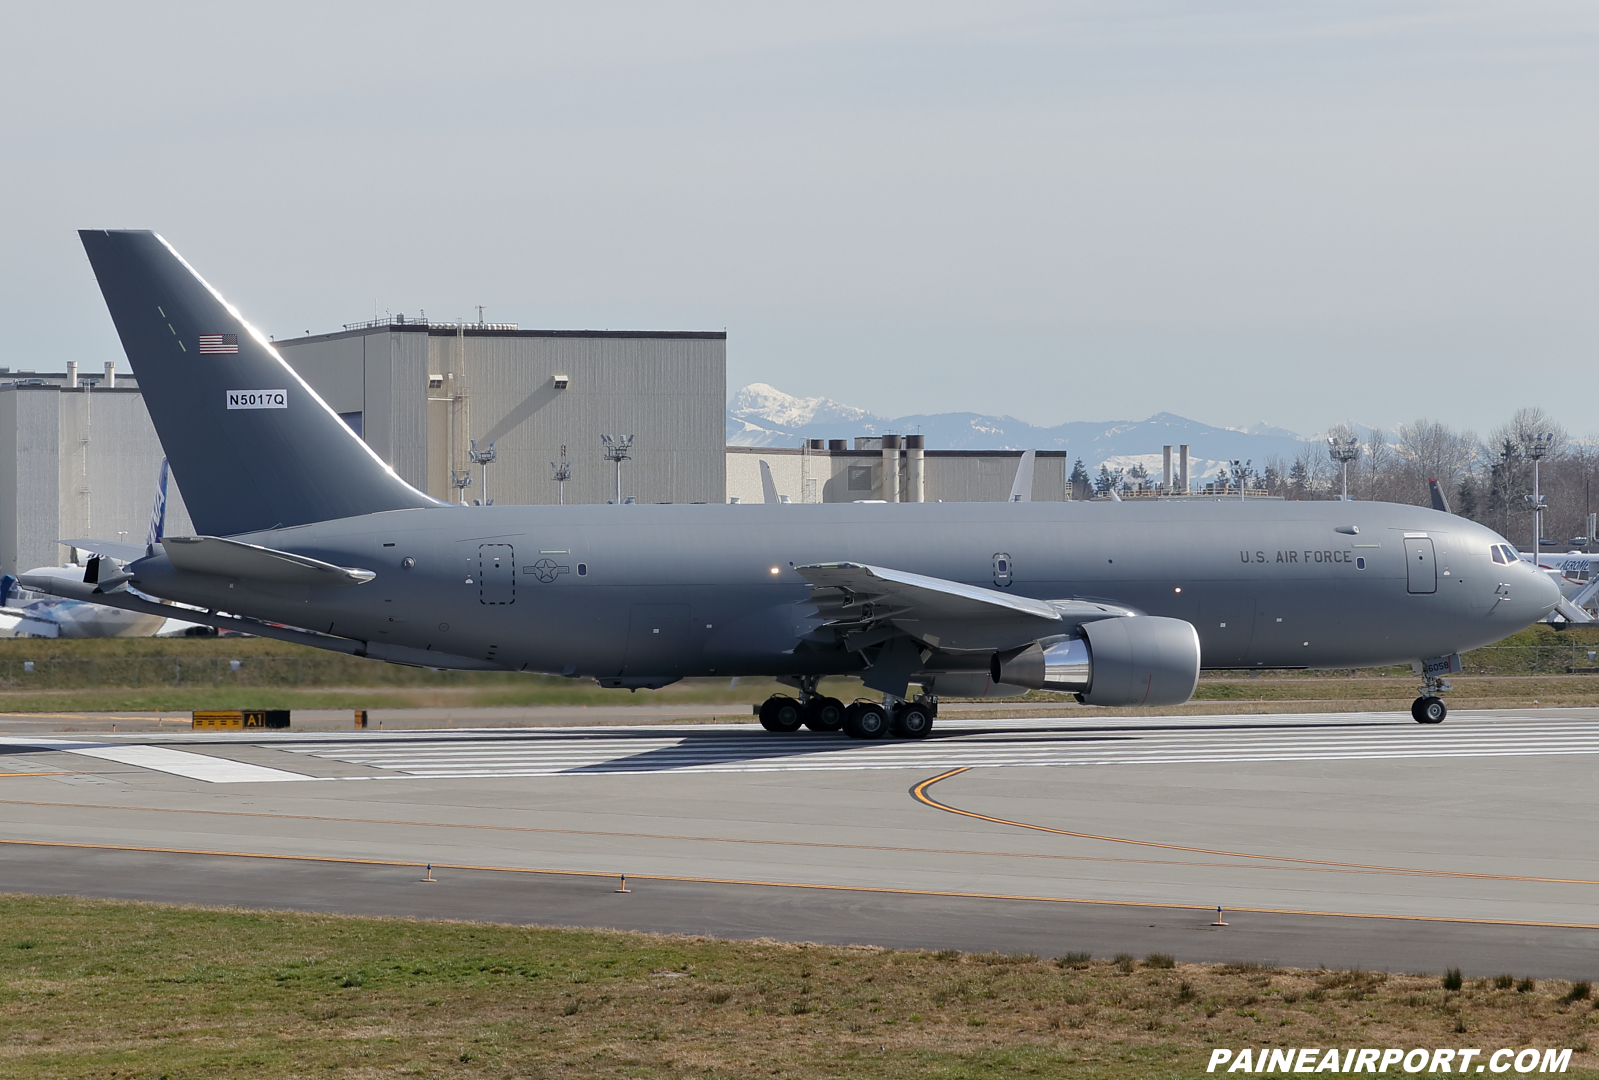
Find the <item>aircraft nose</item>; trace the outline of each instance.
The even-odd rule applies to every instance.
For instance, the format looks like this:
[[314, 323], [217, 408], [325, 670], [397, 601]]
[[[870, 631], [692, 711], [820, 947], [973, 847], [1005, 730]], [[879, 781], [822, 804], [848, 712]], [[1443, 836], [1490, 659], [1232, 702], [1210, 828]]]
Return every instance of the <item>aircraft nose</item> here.
[[1526, 568], [1534, 575], [1536, 579], [1531, 588], [1533, 602], [1540, 610], [1543, 617], [1555, 610], [1559, 603], [1561, 596], [1560, 588], [1550, 575], [1542, 570], [1530, 566]]

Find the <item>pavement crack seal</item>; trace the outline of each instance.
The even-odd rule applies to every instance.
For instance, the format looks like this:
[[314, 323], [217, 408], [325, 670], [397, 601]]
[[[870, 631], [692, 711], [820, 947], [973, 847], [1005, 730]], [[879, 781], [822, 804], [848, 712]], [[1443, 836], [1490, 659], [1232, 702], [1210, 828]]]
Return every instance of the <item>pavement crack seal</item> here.
[[[430, 867], [437, 870], [592, 878], [613, 882], [617, 876], [614, 872], [413, 861], [182, 848], [28, 840], [0, 838], [0, 844], [23, 847], [118, 851], [402, 868]], [[1202, 905], [984, 892], [904, 888], [658, 874], [635, 874], [631, 880], [799, 889], [833, 892], [1035, 902], [1176, 911], [1211, 912], [1213, 907]], [[1599, 924], [1572, 923], [1443, 916], [1232, 906], [1229, 912], [1411, 922], [1599, 930]], [[179, 904], [173, 901], [152, 901], [140, 896], [139, 902]]]
[[1112, 836], [1062, 829], [969, 811], [940, 801], [928, 794], [929, 789], [940, 782], [970, 771], [972, 767], [964, 766], [951, 769], [913, 785], [908, 791], [916, 801], [935, 809], [960, 816], [1007, 826], [1056, 835], [1126, 845], [1263, 862], [1294, 864], [1279, 869], [1319, 869], [1353, 873], [1380, 873], [1412, 876], [1595, 886], [1599, 884], [1596, 880], [1496, 874], [1403, 867], [1312, 859], [1225, 850]]

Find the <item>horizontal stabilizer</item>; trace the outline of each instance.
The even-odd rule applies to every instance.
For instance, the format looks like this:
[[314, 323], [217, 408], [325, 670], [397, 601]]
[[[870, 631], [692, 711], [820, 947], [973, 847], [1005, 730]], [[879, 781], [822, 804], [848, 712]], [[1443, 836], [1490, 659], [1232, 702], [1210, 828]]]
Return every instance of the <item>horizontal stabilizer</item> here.
[[183, 571], [278, 584], [335, 587], [363, 584], [377, 576], [370, 570], [341, 567], [305, 556], [219, 537], [199, 536], [195, 537], [167, 537], [161, 546], [174, 567]]
[[120, 541], [110, 541], [88, 538], [59, 539], [58, 543], [85, 552], [114, 559], [120, 562], [129, 562], [145, 557], [148, 553], [146, 546]]
[[21, 581], [27, 588], [65, 598], [141, 613], [170, 617], [173, 611], [180, 611], [186, 621], [219, 629], [229, 629], [259, 637], [307, 645], [318, 649], [412, 666], [458, 670], [505, 670], [498, 665], [484, 659], [323, 634], [253, 619], [190, 608], [165, 605], [125, 590], [104, 594], [95, 592], [95, 586], [69, 577], [52, 577], [41, 575], [24, 575]]

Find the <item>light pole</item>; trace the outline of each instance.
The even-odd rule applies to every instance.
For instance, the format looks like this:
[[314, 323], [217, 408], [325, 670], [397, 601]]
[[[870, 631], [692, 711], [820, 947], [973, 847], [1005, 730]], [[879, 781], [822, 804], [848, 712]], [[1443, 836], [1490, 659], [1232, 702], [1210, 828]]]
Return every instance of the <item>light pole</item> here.
[[559, 498], [559, 503], [564, 505], [564, 483], [571, 477], [571, 467], [567, 455], [567, 448], [564, 443], [560, 448], [561, 460], [559, 464], [551, 462], [553, 478], [558, 484]]
[[1234, 459], [1230, 461], [1233, 478], [1238, 485], [1241, 502], [1246, 499], [1245, 491], [1248, 477], [1252, 463], [1252, 459], [1247, 460]]
[[471, 461], [482, 466], [483, 477], [482, 484], [482, 506], [492, 505], [492, 500], [488, 497], [487, 474], [487, 465], [494, 462], [497, 457], [494, 440], [490, 441], [487, 449], [478, 451], [475, 440], [470, 440], [470, 447], [468, 455]]
[[604, 445], [605, 459], [615, 462], [615, 503], [620, 505], [622, 501], [621, 465], [624, 460], [630, 459], [630, 452], [634, 435], [617, 436], [602, 434], [601, 438]]
[[1534, 468], [1533, 493], [1528, 499], [1533, 508], [1534, 524], [1534, 543], [1532, 550], [1535, 565], [1537, 565], [1542, 543], [1541, 517], [1544, 507], [1544, 499], [1540, 491], [1539, 463], [1552, 447], [1554, 437], [1553, 433], [1522, 433], [1521, 440], [1524, 452], [1532, 460]]
[[1342, 501], [1348, 501], [1348, 470], [1350, 463], [1358, 459], [1360, 452], [1359, 440], [1352, 436], [1346, 439], [1331, 435], [1328, 440], [1330, 458], [1342, 467]]
[[459, 492], [458, 498], [461, 505], [467, 505], [466, 500], [465, 489], [472, 485], [472, 476], [469, 469], [459, 471], [451, 469], [451, 483]]

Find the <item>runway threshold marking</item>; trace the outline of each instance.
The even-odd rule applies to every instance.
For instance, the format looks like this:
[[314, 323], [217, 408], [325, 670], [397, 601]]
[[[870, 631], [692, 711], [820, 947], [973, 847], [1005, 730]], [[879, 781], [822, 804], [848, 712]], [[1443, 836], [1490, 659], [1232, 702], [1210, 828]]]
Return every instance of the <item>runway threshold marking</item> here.
[[[0, 799], [0, 805], [72, 808], [129, 813], [152, 813], [251, 818], [293, 821], [309, 821], [551, 835], [618, 838], [861, 851], [951, 855], [1130, 865], [1174, 866], [1406, 876], [1410, 870], [1378, 871], [1326, 866], [1287, 866], [1246, 863], [1169, 859], [1142, 859], [1084, 855], [833, 843], [822, 842], [591, 830], [561, 829], [500, 825], [362, 818], [184, 808], [113, 806], [49, 801]], [[1556, 883], [1599, 885], [1599, 881], [1560, 882]]]
[[1296, 864], [1293, 868], [1326, 868], [1342, 872], [1371, 872], [1432, 877], [1586, 885], [1599, 885], [1599, 881], [1517, 875], [1505, 875], [1356, 863], [1232, 851], [1088, 833], [1023, 822], [970, 811], [941, 802], [927, 794], [927, 790], [939, 782], [970, 771], [970, 765], [951, 769], [913, 785], [909, 790], [917, 801], [935, 809], [961, 816], [1003, 825], [1062, 836], [1161, 849], [1252, 860]]
[[[819, 883], [656, 874], [629, 874], [633, 882], [652, 881], [710, 884], [969, 899], [983, 899], [1201, 912], [1211, 913], [1214, 906], [1021, 894], [845, 885]], [[0, 845], [46, 847], [275, 860], [281, 861], [419, 868], [426, 865], [439, 870], [575, 877], [615, 880], [617, 873], [542, 868], [375, 859], [218, 850], [24, 840], [0, 838]], [[1434, 923], [1599, 930], [1599, 924], [1553, 922], [1256, 907], [1227, 906], [1229, 912]]]
[[122, 746], [82, 747], [62, 747], [64, 752], [111, 761], [213, 783], [310, 781], [316, 778], [311, 776], [224, 758], [161, 747], [135, 744]]

